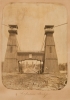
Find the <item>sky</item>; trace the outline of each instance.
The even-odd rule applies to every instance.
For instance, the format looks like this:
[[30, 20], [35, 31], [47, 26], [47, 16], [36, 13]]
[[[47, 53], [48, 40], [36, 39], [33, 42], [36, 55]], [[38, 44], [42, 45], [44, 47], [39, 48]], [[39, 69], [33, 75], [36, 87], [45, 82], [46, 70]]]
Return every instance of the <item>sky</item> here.
[[[7, 46], [8, 36], [9, 36], [8, 29], [9, 29], [8, 25], [13, 24], [19, 25], [18, 26], [18, 33], [17, 38], [21, 51], [41, 51], [43, 40], [45, 37], [45, 31], [44, 29], [45, 25], [50, 25], [58, 26], [58, 27], [54, 27], [54, 35], [53, 33], [55, 44], [58, 59], [58, 63], [66, 63], [67, 61], [67, 24], [66, 24], [63, 23], [67, 23], [67, 13], [66, 9], [63, 5], [59, 4], [52, 4], [48, 3], [50, 4], [44, 3], [9, 3], [11, 4], [7, 4], [4, 8], [3, 11], [2, 28], [2, 61], [4, 61], [5, 57], [6, 50]], [[61, 26], [59, 26], [57, 25], [61, 25]], [[60, 24], [64, 24], [64, 25], [63, 25]]]

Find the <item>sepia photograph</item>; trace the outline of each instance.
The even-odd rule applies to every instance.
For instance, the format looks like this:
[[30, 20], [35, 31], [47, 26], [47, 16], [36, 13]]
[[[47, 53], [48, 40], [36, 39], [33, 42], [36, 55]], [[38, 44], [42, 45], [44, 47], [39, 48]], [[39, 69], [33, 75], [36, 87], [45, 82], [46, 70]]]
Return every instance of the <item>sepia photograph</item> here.
[[67, 49], [67, 11], [65, 7], [61, 4], [56, 4], [48, 3], [50, 4], [44, 3], [10, 3], [6, 5], [3, 10], [2, 27], [2, 59], [1, 64], [2, 82], [4, 86], [8, 89], [19, 90], [45, 90], [49, 91], [53, 90], [60, 90], [64, 88], [67, 84], [68, 78], [68, 68]]

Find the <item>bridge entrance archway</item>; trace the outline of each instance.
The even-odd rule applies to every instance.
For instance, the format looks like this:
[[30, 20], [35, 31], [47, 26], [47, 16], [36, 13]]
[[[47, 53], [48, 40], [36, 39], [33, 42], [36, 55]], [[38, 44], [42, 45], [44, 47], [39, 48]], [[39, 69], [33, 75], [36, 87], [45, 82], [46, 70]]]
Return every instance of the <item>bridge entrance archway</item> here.
[[24, 73], [35, 73], [39, 74], [43, 73], [44, 68], [43, 61], [33, 60], [23, 60], [25, 61], [22, 60], [20, 61], [18, 61], [18, 65], [19, 71], [21, 74]]

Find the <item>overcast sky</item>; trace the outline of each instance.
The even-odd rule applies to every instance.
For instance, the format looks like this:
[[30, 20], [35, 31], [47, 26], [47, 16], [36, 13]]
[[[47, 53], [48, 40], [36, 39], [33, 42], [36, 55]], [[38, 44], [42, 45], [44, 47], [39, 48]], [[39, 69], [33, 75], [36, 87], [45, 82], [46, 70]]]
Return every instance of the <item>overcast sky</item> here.
[[[2, 42], [3, 40], [2, 45], [2, 60], [4, 60], [6, 51], [8, 38], [9, 34], [8, 31], [8, 27], [6, 26], [5, 25], [15, 24], [19, 25], [18, 26], [18, 33], [17, 38], [21, 51], [40, 51], [41, 49], [44, 36], [44, 26], [47, 25], [52, 25], [56, 26], [62, 24], [67, 23], [67, 13], [66, 8], [62, 5], [50, 4], [42, 3], [32, 4], [34, 3], [29, 4], [31, 3], [11, 3], [13, 4], [9, 4], [4, 7], [3, 13], [3, 17], [2, 24], [6, 24], [2, 26]], [[57, 27], [54, 27], [54, 38], [56, 50], [58, 58], [58, 62], [61, 63], [66, 63], [67, 61], [67, 24]]]

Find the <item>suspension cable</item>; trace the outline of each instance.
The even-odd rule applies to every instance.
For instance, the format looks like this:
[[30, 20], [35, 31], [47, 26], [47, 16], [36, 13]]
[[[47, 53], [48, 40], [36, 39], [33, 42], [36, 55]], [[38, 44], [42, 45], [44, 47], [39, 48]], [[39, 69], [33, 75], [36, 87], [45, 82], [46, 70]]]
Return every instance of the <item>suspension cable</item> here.
[[64, 23], [56, 26], [53, 27], [58, 27], [66, 24], [68, 23]]

